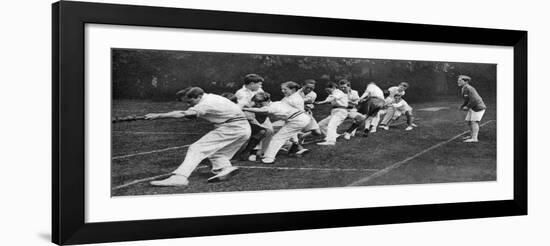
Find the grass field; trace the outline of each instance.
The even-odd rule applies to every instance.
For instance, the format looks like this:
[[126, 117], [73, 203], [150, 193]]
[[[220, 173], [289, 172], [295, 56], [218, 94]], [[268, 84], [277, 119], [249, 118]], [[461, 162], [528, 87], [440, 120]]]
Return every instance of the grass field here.
[[[488, 102], [488, 108], [481, 124], [479, 143], [462, 143], [461, 137], [467, 135], [467, 127], [464, 121], [465, 113], [456, 108], [462, 103], [458, 99], [455, 101], [444, 101], [416, 104], [412, 104], [417, 121], [418, 127], [411, 131], [404, 131], [403, 118], [387, 131], [381, 129], [365, 138], [359, 136], [347, 141], [339, 138], [336, 146], [318, 146], [313, 143], [304, 146], [312, 151], [308, 155], [298, 158], [279, 154], [276, 164], [268, 165], [259, 162], [233, 161], [233, 165], [241, 167], [240, 173], [228, 181], [217, 183], [207, 183], [206, 179], [212, 175], [206, 161], [191, 175], [189, 187], [152, 187], [148, 181], [153, 177], [170, 173], [183, 161], [188, 146], [214, 126], [202, 120], [179, 120], [171, 119], [152, 121], [125, 122], [112, 124], [112, 154], [111, 179], [113, 196], [184, 193], [316, 188], [321, 187], [341, 187], [353, 185], [385, 185], [483, 181], [496, 181], [496, 108], [494, 103]], [[164, 112], [182, 108], [177, 102], [159, 102], [118, 100], [113, 102], [113, 116], [139, 115], [150, 112]], [[319, 120], [329, 114], [329, 107], [317, 107], [314, 116]], [[434, 111], [421, 110], [433, 107], [441, 107], [445, 109]], [[339, 128], [342, 132], [351, 122], [347, 122]]]

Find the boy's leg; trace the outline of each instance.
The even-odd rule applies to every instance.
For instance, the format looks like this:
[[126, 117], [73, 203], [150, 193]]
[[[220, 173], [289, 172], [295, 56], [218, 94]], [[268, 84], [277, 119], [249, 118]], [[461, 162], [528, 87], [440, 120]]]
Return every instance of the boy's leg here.
[[277, 153], [284, 143], [295, 135], [303, 129], [307, 123], [301, 124], [300, 123], [296, 124], [296, 123], [291, 121], [286, 123], [272, 138], [267, 148], [264, 153], [264, 157], [262, 160], [266, 163], [272, 163], [275, 159]]
[[471, 134], [472, 132], [471, 139], [474, 141], [478, 141], [479, 125], [479, 121], [470, 121], [471, 129]]
[[343, 109], [336, 109], [331, 112], [331, 117], [327, 125], [326, 138], [325, 137], [326, 142], [336, 142], [336, 138], [338, 137], [337, 130], [338, 126], [347, 118], [347, 110]]
[[234, 144], [235, 151], [229, 154], [232, 154], [227, 157], [227, 162], [213, 163], [213, 169], [217, 169], [221, 166], [225, 166], [236, 152], [248, 138], [250, 135], [250, 128], [247, 122], [243, 123], [247, 125], [239, 125], [238, 128], [228, 130], [227, 127], [222, 126], [211, 131], [190, 146], [188, 149], [184, 160], [178, 168], [172, 172], [175, 175], [164, 180], [150, 182], [152, 185], [165, 186], [172, 186], [187, 185], [188, 181], [187, 179], [202, 160], [212, 155], [221, 149], [238, 141], [241, 144]]
[[354, 131], [358, 128], [359, 128], [363, 121], [364, 123], [365, 119], [365, 116], [358, 114], [354, 119], [353, 123], [352, 124], [346, 131], [346, 133], [350, 133]]
[[466, 119], [466, 120], [469, 124], [470, 129], [471, 133], [471, 138], [469, 139], [464, 140], [464, 142], [478, 142], [479, 126], [479, 122], [480, 122], [485, 111], [486, 110], [483, 110], [476, 112], [470, 109], [467, 114]]
[[389, 122], [390, 122], [393, 117], [395, 112], [395, 108], [391, 107], [388, 107], [386, 110], [386, 115], [385, 113], [384, 117], [380, 123], [380, 127], [387, 130]]
[[412, 111], [409, 111], [409, 110], [405, 112], [407, 122], [407, 126], [406, 130], [412, 130], [414, 126], [417, 126], [413, 123], [414, 117], [412, 113]]
[[318, 123], [320, 132], [324, 135], [325, 135], [326, 137], [327, 133], [328, 124], [332, 116], [333, 115], [329, 115], [329, 116], [325, 118], [319, 122]]
[[[247, 144], [246, 145], [246, 146], [241, 153], [241, 159], [244, 160], [248, 160], [255, 147], [261, 142], [265, 135], [266, 131], [266, 130], [262, 128], [263, 129], [256, 129], [249, 139]], [[256, 126], [252, 126], [253, 130]]]
[[381, 115], [381, 111], [380, 109], [372, 119], [372, 121], [370, 125], [371, 127], [371, 131], [376, 131], [376, 127], [377, 128], [380, 121]]
[[240, 146], [246, 143], [248, 137], [243, 135], [243, 137], [239, 139], [236, 139], [231, 143], [220, 149], [208, 157], [213, 166], [213, 170], [219, 170], [216, 175], [213, 176], [208, 179], [208, 182], [213, 182], [225, 180], [231, 176], [235, 174], [238, 168], [232, 166], [230, 160], [233, 155], [239, 150]]
[[262, 124], [266, 127], [265, 131], [266, 130], [264, 137], [261, 141], [259, 151], [258, 151], [260, 155], [263, 155], [264, 152], [267, 148], [270, 142], [273, 135], [275, 134], [272, 123], [271, 122], [269, 119], [265, 119], [267, 120]]
[[[204, 158], [209, 157], [221, 150], [225, 150], [221, 153], [228, 153], [233, 152], [233, 154], [227, 158], [230, 159], [246, 141], [250, 135], [250, 129], [248, 133], [243, 132], [242, 128], [222, 126], [210, 132], [189, 147], [184, 161], [173, 173], [189, 177], [189, 176], [196, 167]], [[219, 162], [212, 162], [213, 169], [218, 169], [231, 164], [228, 162], [223, 161]], [[246, 126], [249, 129], [248, 123]], [[230, 148], [226, 146], [231, 145]]]

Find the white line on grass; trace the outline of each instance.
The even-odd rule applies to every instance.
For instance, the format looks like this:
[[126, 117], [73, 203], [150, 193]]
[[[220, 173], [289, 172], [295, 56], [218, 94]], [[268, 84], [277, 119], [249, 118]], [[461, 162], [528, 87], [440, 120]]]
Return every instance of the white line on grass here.
[[372, 172], [379, 171], [379, 169], [363, 169], [343, 168], [323, 168], [303, 167], [286, 167], [266, 166], [235, 166], [237, 167], [245, 169], [260, 169], [281, 170], [293, 170], [314, 171], [351, 171], [368, 172]]
[[172, 150], [180, 149], [189, 147], [191, 145], [185, 145], [183, 146], [179, 146], [162, 149], [155, 150], [151, 151], [143, 152], [132, 154], [125, 155], [112, 157], [112, 160], [122, 159], [131, 157], [135, 156], [151, 154], [156, 153]]
[[419, 111], [423, 111], [434, 112], [442, 110], [450, 109], [450, 107], [429, 107], [425, 108], [417, 109]]
[[[137, 156], [151, 154], [156, 153], [173, 150], [185, 148], [189, 147], [191, 145], [185, 145], [183, 146], [178, 146], [167, 148], [154, 150], [150, 151], [142, 152], [131, 154], [119, 156], [112, 157], [112, 160], [115, 160], [127, 158]], [[322, 141], [322, 139], [318, 140], [314, 140], [309, 142], [307, 142], [303, 144], [308, 144]]]
[[117, 186], [111, 189], [114, 190], [120, 189], [122, 188], [136, 184], [144, 182], [150, 181], [161, 178], [171, 176], [172, 174], [170, 173], [166, 173], [168, 174], [163, 174], [151, 177], [135, 180], [128, 183]]
[[[263, 166], [240, 166], [236, 165], [235, 167], [246, 169], [257, 169], [280, 170], [288, 170], [311, 171], [343, 171], [350, 172], [348, 171], [355, 172], [375, 172], [380, 170], [378, 169], [357, 169], [345, 168], [341, 169], [337, 168], [319, 168], [297, 167], [285, 167]], [[129, 182], [112, 188], [112, 190], [116, 190], [133, 185], [140, 183], [154, 180], [172, 175], [171, 173], [166, 173], [168, 174], [163, 174], [147, 178], [140, 179]], [[207, 168], [210, 166], [202, 165], [197, 167], [200, 169]]]
[[[367, 182], [373, 179], [381, 176], [397, 168], [411, 160], [412, 160], [428, 152], [452, 141], [453, 141], [458, 138], [465, 134], [469, 133], [471, 131], [466, 131], [464, 132], [459, 134], [455, 136], [448, 140], [443, 141], [428, 148], [422, 151], [403, 160], [395, 163], [373, 174], [349, 184], [348, 186], [358, 186]], [[495, 120], [490, 120], [480, 125], [480, 127], [494, 121]]]

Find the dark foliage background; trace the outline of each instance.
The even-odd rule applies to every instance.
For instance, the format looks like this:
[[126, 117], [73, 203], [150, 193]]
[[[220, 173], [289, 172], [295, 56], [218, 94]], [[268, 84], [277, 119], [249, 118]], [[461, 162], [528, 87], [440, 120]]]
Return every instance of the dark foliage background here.
[[249, 73], [258, 73], [266, 79], [262, 87], [277, 99], [281, 97], [280, 84], [286, 81], [302, 82], [306, 79], [314, 79], [318, 82], [316, 90], [320, 98], [324, 98], [323, 88], [326, 82], [339, 80], [345, 78], [352, 82], [352, 87], [362, 93], [368, 82], [374, 81], [384, 90], [403, 81], [409, 82], [410, 86], [406, 96], [407, 101], [412, 102], [429, 101], [444, 97], [458, 96], [459, 92], [456, 83], [457, 75], [466, 74], [473, 78], [472, 84], [483, 97], [496, 97], [496, 65], [492, 64], [427, 61], [395, 60], [352, 58], [322, 57], [227, 53], [150, 50], [120, 49], [112, 49], [112, 73], [113, 99], [151, 99], [157, 101], [173, 100], [175, 92], [188, 86], [199, 86], [211, 93], [234, 92], [242, 86], [242, 78]]

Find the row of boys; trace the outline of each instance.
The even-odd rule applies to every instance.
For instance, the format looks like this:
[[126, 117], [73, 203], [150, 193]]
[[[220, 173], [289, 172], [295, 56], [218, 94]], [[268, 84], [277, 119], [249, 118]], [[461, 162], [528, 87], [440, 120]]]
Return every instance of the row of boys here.
[[[344, 134], [344, 138], [349, 140], [361, 124], [365, 123], [364, 137], [370, 132], [375, 132], [383, 112], [387, 112], [380, 123], [380, 127], [387, 130], [390, 121], [402, 114], [406, 114], [408, 125], [406, 130], [410, 130], [417, 125], [413, 124], [412, 109], [402, 98], [409, 85], [405, 82], [388, 89], [389, 95], [386, 99], [382, 90], [373, 83], [369, 84], [361, 97], [356, 91], [351, 89], [349, 80], [341, 80], [338, 84], [330, 82], [325, 89], [329, 95], [325, 100], [316, 102], [315, 81], [307, 80], [301, 85], [291, 81], [282, 84], [281, 89], [285, 97], [280, 101], [272, 102], [269, 94], [262, 90], [263, 77], [255, 74], [245, 75], [243, 87], [233, 95], [227, 93], [222, 96], [206, 93], [200, 87], [190, 87], [178, 92], [176, 98], [190, 106], [187, 110], [147, 114], [146, 119], [173, 118], [190, 118], [199, 117], [214, 124], [215, 128], [189, 147], [184, 161], [172, 174], [169, 178], [150, 182], [156, 186], [187, 186], [189, 181], [188, 177], [203, 159], [208, 158], [212, 165], [212, 175], [207, 182], [214, 182], [227, 179], [239, 171], [237, 167], [232, 166], [230, 161], [239, 150], [242, 156], [252, 159], [257, 155], [262, 157], [261, 162], [268, 164], [273, 163], [278, 152], [285, 144], [290, 143], [289, 153], [302, 154], [308, 151], [301, 146], [303, 139], [310, 135], [325, 135], [324, 141], [316, 144], [321, 145], [334, 145], [339, 135], [337, 131], [338, 126], [348, 118], [355, 120], [351, 126]], [[332, 108], [329, 116], [317, 123], [311, 112], [316, 104], [331, 104]], [[252, 153], [257, 149], [258, 153]]]

